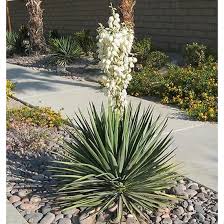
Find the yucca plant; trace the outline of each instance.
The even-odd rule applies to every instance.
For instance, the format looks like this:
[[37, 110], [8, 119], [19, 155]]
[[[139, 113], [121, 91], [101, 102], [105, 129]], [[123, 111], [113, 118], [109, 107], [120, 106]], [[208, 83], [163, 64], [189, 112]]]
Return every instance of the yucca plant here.
[[141, 113], [141, 106], [139, 105], [135, 111], [131, 105], [127, 107], [122, 115], [116, 113], [110, 108], [101, 107], [101, 113], [97, 112], [95, 106], [91, 104], [89, 112], [89, 122], [81, 112], [77, 114], [75, 119], [70, 121], [70, 128], [66, 130], [70, 137], [70, 140], [64, 140], [61, 153], [57, 154], [61, 157], [61, 161], [55, 161], [50, 170], [54, 173], [53, 177], [58, 181], [58, 204], [66, 210], [71, 208], [84, 207], [99, 213], [113, 206], [117, 207], [117, 221], [121, 220], [123, 211], [131, 212], [137, 219], [141, 216], [145, 218], [145, 211], [155, 209], [166, 205], [176, 198], [172, 195], [167, 194], [166, 190], [174, 185], [175, 181], [179, 178], [175, 170], [177, 166], [170, 161], [173, 155], [174, 149], [170, 149], [172, 138], [170, 134], [162, 136], [162, 132], [166, 126], [166, 121], [160, 121], [159, 116], [153, 120], [153, 109], [150, 107]]
[[18, 33], [14, 32], [6, 32], [6, 42], [7, 52], [7, 56], [11, 56], [16, 50], [16, 47], [19, 36]]
[[82, 50], [86, 55], [90, 53], [95, 53], [96, 49], [96, 40], [91, 35], [89, 30], [81, 30], [83, 31], [76, 32], [74, 35], [75, 39], [78, 43]]
[[81, 51], [81, 50], [77, 42], [71, 37], [62, 37], [58, 39], [52, 39], [50, 40], [50, 44], [51, 50], [53, 54], [53, 61], [57, 64], [62, 66], [66, 66], [67, 64], [72, 62], [74, 59], [75, 58], [80, 55]]

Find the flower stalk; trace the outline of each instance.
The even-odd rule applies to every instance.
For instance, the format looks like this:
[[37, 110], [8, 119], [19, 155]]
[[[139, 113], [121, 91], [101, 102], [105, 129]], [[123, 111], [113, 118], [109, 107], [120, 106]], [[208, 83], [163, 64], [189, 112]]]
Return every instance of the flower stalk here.
[[100, 60], [99, 65], [106, 75], [104, 79], [108, 97], [110, 104], [114, 110], [122, 113], [127, 104], [127, 92], [126, 90], [131, 79], [132, 79], [131, 72], [137, 60], [131, 52], [132, 47], [134, 39], [134, 32], [132, 28], [124, 23], [121, 23], [119, 14], [115, 11], [117, 10], [111, 6], [112, 15], [109, 18], [108, 23], [108, 27], [104, 27], [101, 23], [97, 30], [98, 32], [98, 42], [97, 44], [98, 48], [97, 53]]

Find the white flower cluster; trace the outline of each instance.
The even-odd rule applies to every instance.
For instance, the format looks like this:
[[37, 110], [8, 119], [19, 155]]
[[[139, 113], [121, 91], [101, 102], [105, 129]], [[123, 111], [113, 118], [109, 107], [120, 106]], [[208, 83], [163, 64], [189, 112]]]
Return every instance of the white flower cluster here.
[[107, 90], [107, 94], [110, 100], [112, 106], [114, 110], [118, 110], [122, 112], [124, 108], [127, 104], [127, 99], [126, 101], [127, 94], [126, 90], [129, 83], [131, 79], [131, 71], [134, 66], [134, 63], [138, 61], [131, 53], [132, 46], [134, 38], [134, 32], [131, 28], [120, 22], [120, 16], [112, 6], [112, 16], [109, 17], [108, 23], [108, 27], [106, 28], [101, 24], [97, 31], [98, 31], [98, 51], [98, 57], [100, 60], [99, 64], [101, 68], [107, 76], [105, 78], [105, 85]]

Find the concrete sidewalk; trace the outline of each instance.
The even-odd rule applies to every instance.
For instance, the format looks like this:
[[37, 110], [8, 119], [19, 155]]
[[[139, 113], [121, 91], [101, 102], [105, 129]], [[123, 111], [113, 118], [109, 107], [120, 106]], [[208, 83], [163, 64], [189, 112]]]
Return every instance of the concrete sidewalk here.
[[[218, 157], [217, 134], [217, 124], [206, 122], [192, 121], [187, 118], [184, 113], [177, 109], [154, 102], [146, 99], [142, 99], [134, 97], [129, 97], [129, 100], [135, 105], [141, 101], [144, 108], [152, 104], [155, 108], [155, 114], [160, 114], [164, 117], [169, 117], [168, 126], [166, 131], [173, 130], [175, 144], [178, 148], [176, 152], [176, 160], [183, 163], [183, 171], [188, 177], [217, 191], [217, 173]], [[17, 97], [33, 105], [46, 106], [50, 106], [55, 110], [59, 110], [63, 108], [62, 114], [72, 117], [79, 107], [85, 115], [87, 113], [88, 102], [92, 102], [99, 108], [102, 102], [106, 102], [106, 98], [98, 84], [85, 81], [78, 81], [66, 79], [52, 74], [53, 73], [45, 73], [36, 71], [16, 65], [7, 64], [7, 78], [17, 83], [15, 92]]]
[[6, 224], [28, 224], [28, 223], [17, 210], [7, 199], [6, 204], [6, 209], [7, 213], [6, 218]]

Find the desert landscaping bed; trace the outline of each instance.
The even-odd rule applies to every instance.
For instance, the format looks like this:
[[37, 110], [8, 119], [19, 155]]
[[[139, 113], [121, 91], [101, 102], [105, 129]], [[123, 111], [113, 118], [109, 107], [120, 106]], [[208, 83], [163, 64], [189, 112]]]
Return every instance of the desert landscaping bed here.
[[[55, 199], [53, 187], [56, 183], [52, 179], [48, 167], [51, 163], [51, 161], [57, 158], [54, 152], [60, 151], [60, 144], [63, 138], [69, 138], [62, 128], [58, 128], [54, 127], [50, 128], [37, 126], [30, 126], [29, 124], [18, 122], [12, 120], [10, 126], [7, 131], [7, 198], [26, 220], [31, 224], [76, 224], [109, 223], [114, 217], [114, 208], [110, 209], [105, 213], [88, 217], [89, 213], [85, 211], [85, 208], [77, 208], [66, 211], [62, 211], [59, 207], [55, 206]], [[158, 210], [147, 214], [149, 219], [141, 223], [179, 224], [183, 223], [214, 224], [218, 222], [218, 193], [187, 178], [183, 177], [176, 185], [176, 187], [166, 190], [171, 193], [185, 198], [166, 208], [162, 208]], [[121, 223], [137, 223], [131, 214], [125, 214]], [[23, 106], [11, 99], [9, 105], [15, 107]]]
[[73, 79], [81, 81], [84, 80], [97, 82], [101, 79], [103, 74], [99, 67], [97, 63], [97, 61], [90, 57], [84, 57], [77, 59], [74, 60], [71, 64], [66, 66], [66, 69], [62, 68], [61, 67], [51, 63], [51, 55], [31, 55], [29, 56], [16, 56], [9, 58], [7, 58], [7, 63], [18, 65], [30, 68], [37, 71], [42, 72], [50, 72], [56, 75], [58, 75], [68, 79]]

